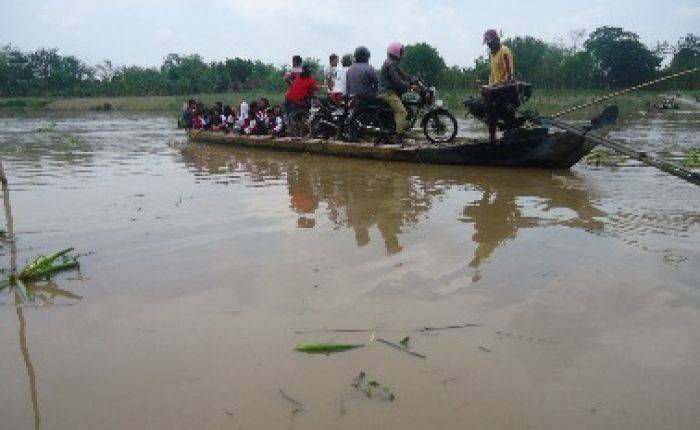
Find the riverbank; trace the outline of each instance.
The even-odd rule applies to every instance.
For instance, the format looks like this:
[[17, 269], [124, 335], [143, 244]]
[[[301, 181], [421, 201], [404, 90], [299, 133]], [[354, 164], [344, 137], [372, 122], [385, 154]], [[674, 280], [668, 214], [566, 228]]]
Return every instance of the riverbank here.
[[[0, 110], [42, 110], [80, 112], [92, 111], [167, 112], [177, 113], [181, 107], [183, 102], [191, 98], [201, 100], [206, 104], [213, 104], [216, 100], [226, 104], [237, 105], [244, 100], [250, 101], [265, 97], [278, 104], [283, 97], [281, 93], [263, 90], [253, 90], [234, 93], [220, 93], [174, 96], [87, 97], [83, 98], [35, 97], [13, 98], [0, 98]], [[610, 93], [602, 90], [536, 90], [527, 105], [545, 115], [550, 115], [573, 106], [579, 105]], [[638, 91], [615, 98], [614, 102], [620, 107], [622, 117], [632, 117], [647, 110], [647, 106], [651, 103], [657, 102], [671, 91]], [[455, 112], [465, 112], [461, 100], [468, 94], [477, 94], [477, 90], [450, 90], [448, 91], [438, 91], [439, 97]], [[600, 105], [596, 105], [571, 114], [570, 118], [589, 118], [600, 110]], [[691, 98], [700, 95], [700, 91], [683, 91], [682, 94]]]

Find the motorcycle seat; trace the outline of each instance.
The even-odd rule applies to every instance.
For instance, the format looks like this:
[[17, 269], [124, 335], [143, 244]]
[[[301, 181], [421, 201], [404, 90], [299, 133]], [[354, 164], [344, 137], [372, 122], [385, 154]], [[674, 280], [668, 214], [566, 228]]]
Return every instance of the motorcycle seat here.
[[382, 108], [386, 108], [390, 109], [389, 105], [384, 100], [374, 97], [370, 98], [363, 98], [357, 99], [357, 107], [368, 108], [376, 108], [374, 109]]

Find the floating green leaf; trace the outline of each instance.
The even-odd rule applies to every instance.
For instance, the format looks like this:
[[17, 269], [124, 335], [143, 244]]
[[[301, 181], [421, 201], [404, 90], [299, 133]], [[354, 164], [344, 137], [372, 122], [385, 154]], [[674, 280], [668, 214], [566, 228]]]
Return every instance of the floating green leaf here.
[[360, 347], [364, 346], [364, 344], [343, 344], [321, 343], [315, 344], [297, 344], [294, 349], [299, 352], [321, 354], [327, 354], [341, 352]]
[[[17, 279], [24, 281], [31, 281], [45, 278], [54, 273], [61, 271], [73, 269], [79, 267], [79, 263], [74, 259], [66, 259], [65, 256], [75, 248], [70, 247], [47, 256], [39, 256], [29, 264], [18, 274]], [[54, 263], [59, 257], [64, 257], [64, 262], [54, 265]]]

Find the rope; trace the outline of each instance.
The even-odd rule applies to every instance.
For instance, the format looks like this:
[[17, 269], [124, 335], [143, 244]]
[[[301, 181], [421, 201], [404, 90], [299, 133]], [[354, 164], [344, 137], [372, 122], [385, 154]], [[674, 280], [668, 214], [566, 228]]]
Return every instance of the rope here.
[[599, 98], [591, 100], [592, 101], [561, 111], [551, 117], [556, 118], [587, 107], [610, 99], [626, 93], [648, 87], [667, 80], [688, 74], [700, 71], [700, 66], [692, 69], [687, 70], [663, 77], [635, 86], [621, 90]]

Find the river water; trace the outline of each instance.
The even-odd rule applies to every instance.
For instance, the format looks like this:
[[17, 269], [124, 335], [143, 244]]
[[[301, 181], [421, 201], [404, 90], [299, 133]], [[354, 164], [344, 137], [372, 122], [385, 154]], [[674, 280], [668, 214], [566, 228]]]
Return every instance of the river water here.
[[[81, 270], [56, 276], [51, 284], [33, 289], [36, 302], [16, 308], [14, 292], [0, 292], [0, 421], [2, 429], [427, 429], [666, 429], [697, 429], [700, 418], [700, 195], [698, 188], [659, 172], [627, 162], [617, 167], [595, 167], [580, 163], [568, 171], [432, 166], [387, 163], [188, 144], [171, 117], [115, 113], [0, 117], [0, 153], [10, 184], [9, 193], [19, 267], [38, 256], [72, 245], [80, 254]], [[693, 111], [644, 117], [627, 124], [611, 136], [672, 156], [700, 143], [700, 115]], [[368, 343], [365, 347], [331, 355], [309, 355], [294, 351], [296, 343]], [[381, 384], [370, 395], [350, 384], [360, 372]], [[378, 342], [378, 338], [397, 343], [408, 335], [408, 348], [427, 357], [423, 359]], [[2, 268], [10, 268], [11, 244], [3, 242]], [[367, 331], [330, 333], [328, 329]]]

